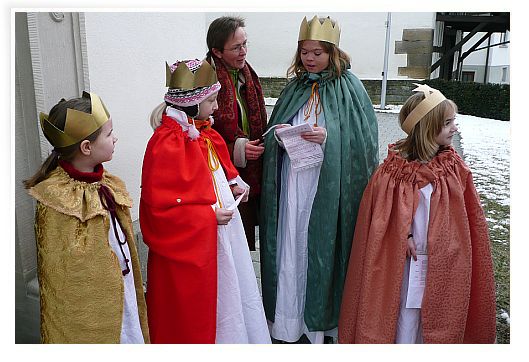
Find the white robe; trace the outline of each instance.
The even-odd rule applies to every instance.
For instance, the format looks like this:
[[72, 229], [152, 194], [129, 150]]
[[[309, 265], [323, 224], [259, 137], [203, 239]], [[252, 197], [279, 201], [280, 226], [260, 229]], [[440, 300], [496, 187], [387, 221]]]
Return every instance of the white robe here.
[[[274, 323], [269, 321], [270, 332], [273, 338], [289, 342], [296, 342], [304, 333], [312, 343], [323, 343], [325, 335], [337, 337], [337, 329], [326, 331], [315, 331], [309, 332], [304, 320], [308, 259], [308, 249], [307, 245], [308, 233], [308, 227], [312, 206], [317, 189], [321, 165], [305, 170], [293, 171], [290, 165], [290, 159], [285, 151], [282, 165], [277, 237], [277, 263], [278, 273], [276, 306]], [[304, 105], [293, 118], [293, 125], [304, 123]], [[318, 116], [318, 126], [325, 128], [325, 119], [323, 112]], [[313, 111], [307, 121], [311, 126], [317, 121]]]
[[[423, 343], [422, 335], [421, 312], [421, 308], [406, 308], [408, 290], [410, 261], [410, 257], [408, 257], [404, 266], [404, 271], [401, 289], [399, 317], [397, 324], [396, 338], [395, 343], [402, 344], [412, 344]], [[411, 232], [416, 245], [416, 250], [418, 254], [426, 254], [427, 248], [427, 241], [429, 218], [430, 204], [430, 200], [433, 189], [433, 185], [429, 184], [420, 189], [419, 203], [413, 219]]]
[[[144, 344], [143, 334], [141, 328], [137, 304], [136, 293], [132, 266], [132, 262], [129, 261], [129, 266], [130, 272], [123, 276], [124, 290], [124, 300], [122, 320], [122, 326], [120, 339], [120, 343], [125, 344]], [[118, 260], [122, 271], [126, 269], [126, 265], [113, 229], [112, 222], [109, 215], [110, 228], [109, 231], [109, 242]], [[130, 251], [127, 243], [121, 246], [128, 260], [131, 260]], [[120, 240], [124, 241], [125, 237], [116, 219], [116, 226]]]
[[[258, 287], [255, 273], [240, 214], [236, 207], [233, 217], [227, 225], [218, 225], [218, 267], [217, 315], [216, 330], [216, 343], [225, 343], [240, 344], [247, 343], [258, 344], [271, 343], [260, 293]], [[225, 208], [234, 203], [235, 201], [221, 165], [212, 173], [218, 190], [216, 206]], [[235, 179], [240, 187], [249, 187], [239, 176]]]

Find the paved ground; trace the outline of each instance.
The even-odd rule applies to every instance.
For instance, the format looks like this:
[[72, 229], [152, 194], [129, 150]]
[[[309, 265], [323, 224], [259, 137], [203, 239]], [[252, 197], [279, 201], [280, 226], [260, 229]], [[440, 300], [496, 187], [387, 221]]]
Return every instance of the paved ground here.
[[379, 133], [379, 161], [381, 164], [387, 155], [387, 146], [391, 143], [393, 143], [398, 140], [405, 137], [405, 132], [401, 130], [398, 120], [398, 114], [394, 113], [376, 112], [377, 117], [379, 125], [378, 129]]

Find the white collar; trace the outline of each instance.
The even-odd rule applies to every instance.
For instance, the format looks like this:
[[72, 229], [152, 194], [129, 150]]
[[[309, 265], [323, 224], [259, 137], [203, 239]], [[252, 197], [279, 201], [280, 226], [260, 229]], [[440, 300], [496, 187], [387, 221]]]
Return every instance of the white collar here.
[[196, 128], [194, 122], [194, 118], [192, 125], [188, 121], [188, 117], [186, 113], [172, 107], [166, 107], [166, 115], [177, 122], [181, 127], [184, 132], [187, 132], [190, 139], [195, 140], [199, 137], [200, 133]]

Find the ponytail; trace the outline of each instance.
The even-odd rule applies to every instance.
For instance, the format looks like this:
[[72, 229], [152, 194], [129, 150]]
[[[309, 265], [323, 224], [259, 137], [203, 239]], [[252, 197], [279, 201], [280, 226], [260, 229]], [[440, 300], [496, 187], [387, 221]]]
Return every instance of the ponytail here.
[[154, 108], [152, 112], [149, 119], [151, 127], [155, 130], [161, 125], [162, 121], [162, 117], [167, 107], [171, 107], [179, 110], [187, 114], [189, 117], [194, 118], [199, 115], [199, 104], [194, 105], [185, 107], [181, 106], [176, 106], [166, 102], [163, 102]]
[[155, 130], [161, 125], [162, 117], [163, 114], [167, 106], [165, 102], [162, 102], [162, 103], [155, 107], [151, 113], [150, 118], [150, 124], [154, 131]]
[[59, 157], [59, 153], [54, 149], [52, 152], [43, 163], [36, 173], [30, 178], [26, 180], [23, 180], [24, 188], [29, 189], [33, 187], [48, 177], [51, 172], [57, 168], [58, 164]]

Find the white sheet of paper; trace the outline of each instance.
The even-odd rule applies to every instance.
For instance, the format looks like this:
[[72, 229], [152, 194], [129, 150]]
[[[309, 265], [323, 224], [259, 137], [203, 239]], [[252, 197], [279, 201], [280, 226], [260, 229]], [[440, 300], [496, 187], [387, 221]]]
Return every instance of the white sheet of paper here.
[[284, 125], [290, 126], [290, 124], [278, 124], [271, 126], [267, 131], [263, 133], [261, 137], [263, 138], [270, 132], [276, 128], [276, 127]]
[[320, 165], [323, 161], [323, 151], [321, 145], [316, 143], [305, 140], [301, 137], [301, 133], [314, 131], [308, 123], [303, 123], [295, 126], [281, 128], [276, 130], [277, 136], [281, 139], [290, 159], [292, 168], [295, 170], [301, 170], [306, 169]]
[[424, 291], [426, 284], [426, 277], [427, 271], [428, 259], [427, 255], [422, 254], [417, 254], [417, 262], [411, 258], [410, 265], [408, 285], [408, 290], [406, 304], [406, 308], [421, 308]]
[[244, 193], [240, 194], [233, 204], [229, 205], [231, 206], [226, 207], [226, 210], [234, 210], [240, 203], [242, 199], [246, 193], [245, 191]]

